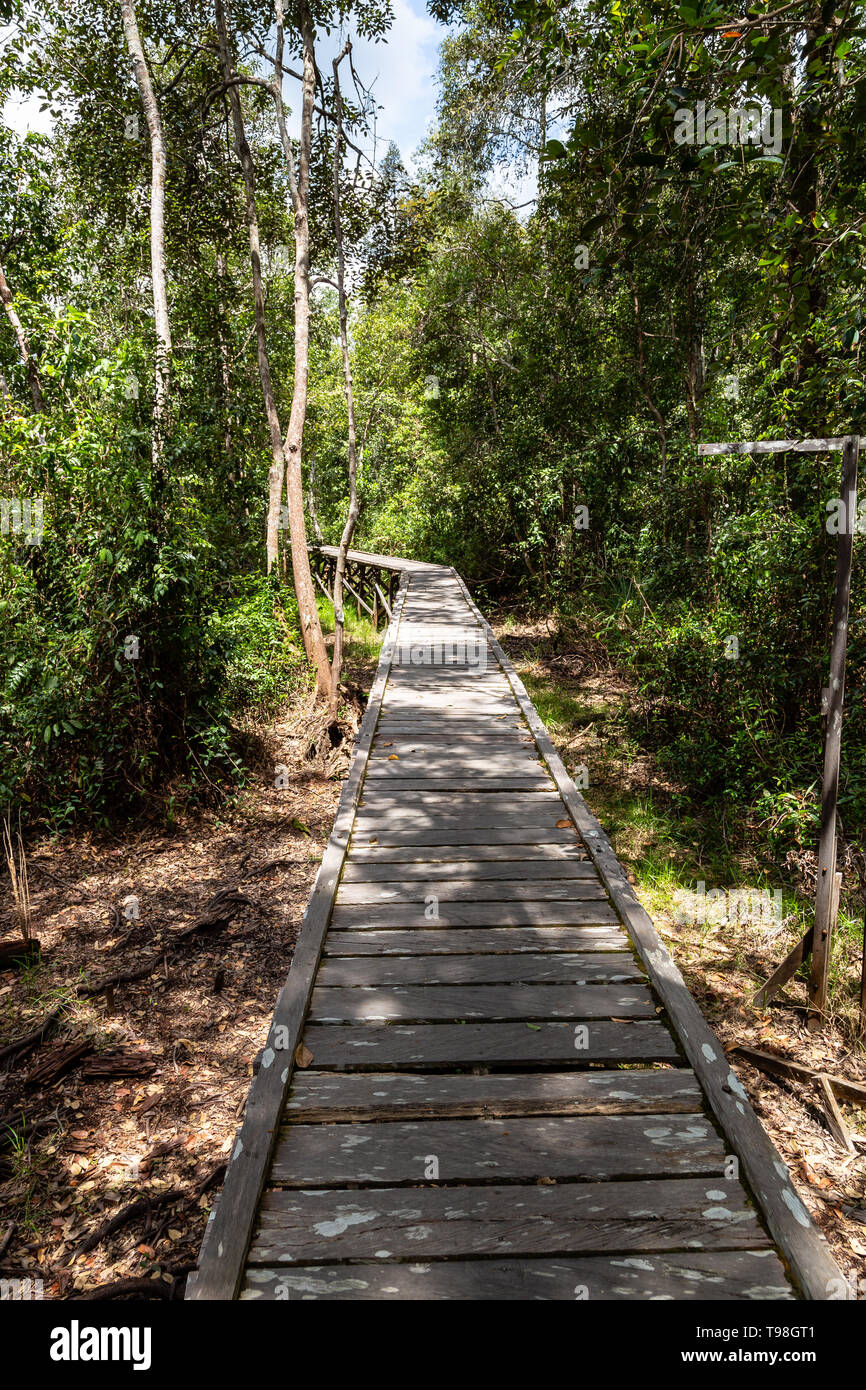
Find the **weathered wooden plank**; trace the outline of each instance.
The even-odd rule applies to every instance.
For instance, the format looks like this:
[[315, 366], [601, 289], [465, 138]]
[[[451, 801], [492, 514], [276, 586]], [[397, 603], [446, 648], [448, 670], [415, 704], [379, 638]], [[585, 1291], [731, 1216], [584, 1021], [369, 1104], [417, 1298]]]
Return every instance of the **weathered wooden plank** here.
[[481, 775], [473, 771], [463, 772], [458, 763], [450, 776], [442, 773], [437, 776], [428, 777], [418, 770], [413, 777], [402, 773], [398, 776], [368, 779], [365, 785], [365, 803], [369, 804], [369, 800], [382, 789], [397, 789], [398, 794], [440, 792], [468, 793], [481, 789], [488, 794], [534, 793], [546, 790], [550, 785], [550, 780], [545, 774], [516, 772], [509, 774], [493, 770], [487, 775]]
[[374, 1124], [316, 1125], [292, 1123], [280, 1134], [271, 1169], [271, 1184], [283, 1186], [332, 1186], [440, 1182], [536, 1181], [540, 1175], [557, 1179], [605, 1180], [644, 1177], [722, 1175], [725, 1162], [724, 1145], [710, 1122], [701, 1114], [665, 1116], [543, 1116], [491, 1119], [378, 1122]]
[[331, 919], [331, 931], [392, 928], [401, 929], [430, 928], [431, 922], [440, 929], [465, 926], [493, 926], [549, 925], [553, 926], [618, 924], [619, 919], [610, 904], [600, 896], [595, 900], [568, 902], [439, 903], [435, 915], [432, 902], [428, 908], [413, 903], [369, 906], [355, 905], [335, 907]]
[[551, 1114], [689, 1113], [702, 1110], [702, 1095], [692, 1072], [684, 1069], [627, 1069], [578, 1071], [470, 1074], [357, 1073], [297, 1072], [285, 1110], [286, 1118], [305, 1122], [391, 1119], [442, 1118]]
[[[777, 1055], [768, 1053], [745, 1046], [738, 1046], [730, 1050], [729, 1055], [735, 1063], [738, 1058], [769, 1073], [798, 1081], [811, 1086], [818, 1074], [814, 1069]], [[843, 1099], [860, 1106], [866, 1105], [866, 1086], [827, 1072], [826, 1077], [836, 1093]]]
[[367, 784], [370, 788], [397, 783], [396, 790], [403, 791], [402, 783], [406, 780], [425, 781], [434, 785], [440, 781], [453, 783], [459, 778], [464, 786], [513, 778], [524, 779], [527, 783], [538, 782], [544, 787], [543, 770], [538, 763], [527, 757], [516, 756], [480, 758], [471, 761], [464, 754], [457, 758], [450, 754], [437, 762], [423, 754], [416, 757], [405, 757], [399, 761], [379, 760], [368, 770]]
[[519, 846], [527, 851], [534, 845], [556, 845], [582, 848], [582, 842], [574, 828], [564, 828], [527, 824], [523, 826], [493, 826], [469, 829], [463, 826], [431, 826], [408, 829], [382, 825], [376, 830], [372, 823], [360, 830], [357, 824], [353, 832], [352, 853], [374, 846], [409, 847], [459, 846], [463, 850], [471, 846]]
[[811, 439], [792, 439], [739, 442], [702, 443], [698, 445], [699, 456], [711, 456], [737, 454], [761, 454], [779, 452], [793, 452], [804, 453], [836, 451], [843, 448], [848, 437], [826, 437]]
[[[498, 796], [483, 788], [451, 795], [435, 788], [417, 798], [410, 798], [408, 806], [403, 787], [364, 786], [361, 807], [375, 807], [376, 813], [386, 820], [402, 814], [423, 815], [449, 815], [461, 817], [467, 812], [498, 810], [502, 812], [513, 810], [514, 815], [568, 818], [561, 798], [551, 783], [542, 790], [509, 800]], [[361, 811], [361, 815], [370, 815], [372, 811]]]
[[[415, 712], [435, 711], [450, 714], [459, 717], [468, 712], [469, 696], [437, 694], [395, 689], [389, 692], [384, 711], [393, 718], [410, 709]], [[493, 716], [511, 712], [512, 704], [503, 700], [482, 698], [480, 694], [471, 701], [472, 710], [476, 715]]]
[[393, 652], [393, 640], [407, 590], [404, 583], [395, 606], [395, 617], [383, 643], [377, 673], [359, 733], [350, 773], [344, 784], [331, 834], [302, 923], [287, 980], [277, 1000], [266, 1047], [249, 1092], [243, 1121], [231, 1154], [223, 1189], [211, 1212], [203, 1240], [198, 1270], [189, 1278], [186, 1297], [192, 1300], [225, 1300], [237, 1297], [259, 1197], [273, 1148], [277, 1123], [290, 1080], [295, 1050], [299, 1040], [342, 866]]
[[[621, 867], [606, 835], [571, 781], [520, 680], [487, 624], [488, 639], [511, 683], [521, 709], [574, 822], [579, 829], [623, 922], [628, 928], [653, 985], [663, 1004], [733, 1151], [739, 1157], [745, 1177], [758, 1198], [771, 1232], [806, 1297], [821, 1300], [836, 1297], [843, 1276], [798, 1195], [783, 1161], [751, 1107], [748, 1096], [728, 1062], [718, 1038], [709, 1027]], [[484, 621], [470, 599], [462, 579], [454, 575], [479, 620]]]
[[567, 835], [561, 843], [472, 845], [426, 845], [378, 846], [353, 842], [349, 858], [349, 867], [357, 868], [362, 877], [368, 867], [400, 864], [407, 868], [429, 867], [431, 862], [437, 862], [444, 867], [465, 861], [467, 853], [472, 855], [473, 868], [478, 869], [484, 861], [497, 862], [508, 873], [516, 861], [524, 867], [529, 859], [550, 866], [560, 863], [572, 864], [586, 862], [588, 857], [581, 844], [573, 835]]
[[491, 860], [476, 862], [469, 858], [440, 862], [382, 863], [358, 862], [354, 854], [346, 864], [341, 881], [343, 885], [350, 884], [398, 883], [408, 885], [416, 881], [424, 883], [436, 881], [474, 881], [491, 886], [503, 881], [518, 879], [527, 885], [535, 880], [565, 882], [594, 880], [598, 877], [592, 863], [575, 859]]
[[361, 1263], [349, 1265], [249, 1269], [241, 1297], [245, 1300], [274, 1300], [301, 1299], [401, 1301], [520, 1301], [681, 1300], [688, 1301], [791, 1300], [795, 1295], [775, 1252], [764, 1250], [601, 1256], [549, 1259], [442, 1261], [419, 1263]]
[[488, 791], [476, 793], [481, 799], [472, 803], [456, 799], [468, 796], [468, 792], [454, 793], [454, 805], [449, 805], [449, 794], [441, 790], [419, 790], [417, 796], [407, 797], [405, 787], [401, 795], [402, 805], [367, 783], [356, 823], [355, 833], [360, 837], [367, 833], [405, 833], [416, 831], [460, 828], [461, 832], [488, 829], [527, 829], [532, 839], [540, 833], [568, 827], [556, 824], [564, 819], [561, 808], [533, 802], [544, 795], [543, 789], [527, 791], [519, 796]]
[[328, 958], [320, 963], [316, 985], [352, 987], [420, 984], [439, 985], [504, 983], [613, 984], [641, 982], [646, 978], [631, 956], [624, 953], [598, 954], [577, 954], [570, 955], [488, 955], [441, 957], [409, 956], [390, 959]]
[[404, 749], [400, 754], [394, 751], [392, 743], [387, 742], [371, 756], [367, 774], [369, 778], [401, 774], [417, 776], [420, 767], [429, 775], [438, 771], [448, 773], [458, 763], [463, 770], [484, 773], [492, 768], [498, 772], [525, 771], [538, 771], [541, 766], [540, 760], [519, 742], [512, 746], [481, 749], [475, 752], [462, 748], [456, 751], [453, 745], [444, 745], [435, 749], [428, 747]]
[[412, 733], [388, 733], [380, 723], [376, 734], [375, 749], [383, 752], [383, 745], [389, 744], [394, 748], [410, 751], [421, 748], [444, 752], [455, 745], [473, 753], [488, 745], [493, 748], [516, 749], [537, 754], [533, 738], [523, 722], [511, 720], [484, 721], [457, 728], [451, 720], [443, 724], [426, 714]]
[[528, 732], [524, 723], [509, 719], [492, 721], [488, 716], [473, 722], [465, 721], [461, 724], [440, 718], [427, 711], [417, 722], [409, 724], [404, 720], [380, 722], [377, 728], [377, 749], [382, 749], [384, 744], [396, 746], [398, 740], [422, 741], [436, 744], [442, 748], [480, 743], [489, 731], [490, 746], [530, 748], [525, 742]]
[[384, 1188], [367, 1192], [270, 1190], [264, 1194], [258, 1229], [250, 1251], [250, 1264], [266, 1266], [373, 1259], [387, 1248], [391, 1258], [417, 1260], [497, 1256], [520, 1256], [615, 1252], [649, 1252], [688, 1248], [765, 1249], [770, 1245], [739, 1183], [695, 1178], [514, 1186]]
[[620, 985], [522, 984], [419, 985], [406, 985], [381, 987], [330, 987], [317, 985], [313, 992], [309, 1018], [314, 1022], [392, 1021], [511, 1020], [533, 1021], [551, 1019], [648, 1018], [656, 1016], [651, 993], [642, 985]]
[[511, 927], [487, 929], [408, 930], [340, 931], [328, 937], [324, 947], [326, 956], [385, 955], [440, 955], [499, 953], [510, 954], [527, 952], [546, 953], [594, 951], [629, 952], [628, 938], [622, 930], [608, 925], [579, 927], [543, 927], [529, 928]]
[[603, 1020], [580, 1024], [547, 1022], [529, 1025], [524, 1023], [439, 1023], [408, 1025], [329, 1025], [308, 1024], [303, 1038], [318, 1069], [364, 1070], [433, 1068], [484, 1065], [585, 1065], [592, 1062], [624, 1062], [677, 1061], [679, 1056], [671, 1035], [661, 1023], [637, 1021], [624, 1023]]
[[342, 882], [336, 902], [341, 905], [424, 904], [432, 894], [436, 896], [439, 903], [480, 902], [501, 904], [528, 901], [540, 902], [607, 899], [598, 877], [558, 880], [532, 879], [525, 883], [516, 879], [462, 879], [441, 877], [436, 879], [411, 878], [404, 883], [387, 882]]

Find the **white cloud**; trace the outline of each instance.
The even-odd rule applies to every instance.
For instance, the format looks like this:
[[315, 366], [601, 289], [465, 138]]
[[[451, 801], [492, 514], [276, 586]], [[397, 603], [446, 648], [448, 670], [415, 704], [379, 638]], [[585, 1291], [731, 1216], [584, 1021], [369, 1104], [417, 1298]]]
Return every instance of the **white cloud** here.
[[355, 47], [355, 62], [363, 81], [371, 84], [375, 77], [374, 94], [379, 105], [384, 108], [378, 115], [377, 132], [380, 142], [395, 141], [407, 158], [425, 137], [429, 123], [435, 114], [438, 49], [444, 31], [427, 13], [422, 3], [411, 4], [408, 0], [394, 0], [395, 23], [389, 32], [386, 46], [360, 42]]

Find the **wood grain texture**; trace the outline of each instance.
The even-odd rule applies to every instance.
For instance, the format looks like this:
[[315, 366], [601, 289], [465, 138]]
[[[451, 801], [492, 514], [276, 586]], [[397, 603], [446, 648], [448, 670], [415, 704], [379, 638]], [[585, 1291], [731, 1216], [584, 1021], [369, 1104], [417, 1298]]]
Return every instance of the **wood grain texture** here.
[[464, 985], [398, 985], [382, 987], [331, 987], [318, 984], [314, 990], [309, 1015], [311, 1022], [406, 1021], [520, 1020], [525, 1022], [552, 1019], [655, 1018], [655, 1005], [649, 990], [642, 985], [628, 984], [472, 984]]
[[330, 933], [324, 947], [325, 956], [402, 955], [435, 956], [461, 954], [484, 954], [547, 953], [597, 951], [628, 952], [630, 948], [627, 936], [619, 927], [589, 925], [582, 927], [509, 927], [484, 929], [449, 928], [442, 930], [399, 930], [342, 931]]
[[436, 1159], [433, 1180], [444, 1184], [500, 1181], [537, 1181], [539, 1176], [576, 1180], [677, 1176], [721, 1176], [725, 1162], [725, 1148], [711, 1123], [703, 1115], [513, 1117], [502, 1119], [446, 1120], [329, 1125], [292, 1124], [281, 1133], [271, 1168], [272, 1185], [313, 1187], [421, 1183], [430, 1178], [430, 1158]]
[[457, 1073], [358, 1073], [296, 1072], [284, 1116], [306, 1122], [391, 1119], [442, 1118], [545, 1114], [669, 1114], [702, 1111], [702, 1095], [692, 1072], [685, 1069], [630, 1069], [471, 1074]]
[[343, 987], [404, 985], [533, 984], [579, 985], [636, 983], [645, 980], [645, 976], [631, 956], [624, 954], [577, 954], [499, 955], [483, 954], [448, 956], [414, 956], [391, 958], [323, 958], [317, 976], [317, 986]]
[[379, 1262], [347, 1265], [249, 1270], [241, 1297], [245, 1300], [302, 1299], [400, 1301], [519, 1301], [680, 1300], [691, 1302], [790, 1300], [795, 1296], [780, 1261], [773, 1251], [764, 1250], [604, 1256], [549, 1259], [442, 1261], [406, 1264]]
[[549, 1255], [630, 1251], [639, 1253], [684, 1249], [767, 1249], [770, 1244], [739, 1184], [716, 1179], [689, 1179], [564, 1183], [528, 1186], [422, 1187], [320, 1192], [273, 1190], [264, 1195], [259, 1226], [250, 1251], [250, 1264], [272, 1266], [348, 1260], [372, 1260], [385, 1248], [393, 1259], [427, 1260], [443, 1258]]
[[670, 1033], [660, 1023], [637, 1021], [624, 1023], [601, 1020], [583, 1024], [548, 1022], [532, 1025], [520, 1022], [396, 1025], [360, 1024], [356, 1025], [308, 1024], [303, 1037], [317, 1067], [340, 1070], [380, 1070], [384, 1068], [428, 1068], [483, 1065], [585, 1065], [592, 1062], [678, 1061], [678, 1052]]

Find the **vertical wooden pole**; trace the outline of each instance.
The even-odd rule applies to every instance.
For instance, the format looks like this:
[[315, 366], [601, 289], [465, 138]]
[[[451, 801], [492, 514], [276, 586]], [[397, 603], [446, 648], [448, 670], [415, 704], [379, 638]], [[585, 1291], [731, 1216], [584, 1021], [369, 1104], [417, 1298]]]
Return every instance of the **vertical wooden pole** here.
[[821, 1029], [826, 1005], [829, 965], [836, 914], [833, 909], [837, 850], [836, 828], [846, 656], [854, 531], [857, 515], [857, 484], [859, 435], [846, 438], [843, 452], [841, 497], [843, 501], [844, 523], [840, 528], [838, 540], [829, 687], [827, 693], [827, 711], [822, 788], [821, 826], [818, 854], [818, 875], [807, 1025], [811, 1032]]
[[866, 1030], [866, 914], [864, 914], [863, 927], [863, 939], [861, 961], [861, 971], [859, 1013], [859, 1033], [861, 1038]]

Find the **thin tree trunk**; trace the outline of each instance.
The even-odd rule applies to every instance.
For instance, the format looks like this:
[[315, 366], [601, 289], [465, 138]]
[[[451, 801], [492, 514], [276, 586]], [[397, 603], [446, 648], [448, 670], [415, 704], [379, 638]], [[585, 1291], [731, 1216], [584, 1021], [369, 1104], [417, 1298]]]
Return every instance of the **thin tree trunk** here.
[[629, 273], [629, 280], [632, 291], [637, 343], [637, 375], [642, 394], [656, 422], [661, 452], [661, 481], [663, 485], [666, 478], [667, 456], [667, 437], [664, 419], [653, 399], [648, 386], [643, 342], [644, 336], [641, 319], [639, 295], [635, 278]]
[[134, 0], [120, 0], [125, 36], [148, 128], [151, 151], [151, 170], [150, 238], [152, 289], [156, 338], [154, 429], [152, 446], [154, 470], [157, 478], [161, 477], [163, 452], [168, 431], [172, 342], [167, 297], [165, 259], [165, 229], [166, 149], [159, 109], [146, 60], [137, 22]]
[[236, 151], [243, 175], [246, 195], [245, 212], [248, 229], [253, 286], [257, 357], [272, 456], [268, 477], [269, 487], [266, 545], [267, 571], [271, 571], [278, 557], [280, 507], [285, 466], [282, 432], [276, 405], [267, 346], [264, 291], [262, 279], [260, 243], [257, 209], [255, 171], [251, 152], [246, 136], [239, 87], [234, 80], [234, 65], [229, 44], [225, 10], [221, 0], [216, 0], [215, 8], [221, 64], [232, 116]]
[[256, 203], [256, 170], [246, 133], [238, 83], [232, 81], [235, 72], [228, 40], [228, 28], [222, 0], [214, 0], [223, 78], [227, 87], [235, 135], [235, 152], [239, 159], [246, 193], [246, 224], [250, 245], [250, 263], [253, 273], [253, 303], [256, 320], [256, 348], [264, 407], [271, 443], [271, 466], [268, 472], [268, 505], [266, 554], [268, 574], [274, 569], [279, 550], [279, 504], [282, 498], [282, 479], [285, 473], [285, 458], [274, 390], [264, 317], [264, 287], [261, 283], [261, 245], [259, 237], [259, 210]]
[[[286, 472], [286, 453], [274, 394], [267, 344], [254, 164], [245, 131], [240, 95], [229, 44], [224, 0], [214, 0], [222, 69], [232, 114], [236, 149], [244, 178], [253, 285], [258, 364], [272, 453], [272, 463], [269, 472], [269, 499], [267, 533], [267, 567], [269, 573], [278, 559], [279, 524], [283, 479]], [[307, 548], [302, 491], [300, 495], [300, 508], [293, 508], [290, 491], [289, 517], [294, 585], [298, 602], [300, 623], [307, 656], [316, 671], [318, 692], [327, 699], [330, 691], [330, 669], [316, 604]], [[278, 54], [282, 53], [282, 28], [280, 23], [278, 34]], [[300, 490], [300, 465], [298, 461], [298, 486]], [[294, 186], [294, 175], [290, 170], [290, 181]], [[306, 404], [306, 377], [303, 397]], [[305, 325], [307, 343], [309, 328]]]
[[347, 555], [359, 514], [359, 504], [357, 488], [357, 440], [352, 375], [348, 339], [345, 285], [345, 262], [343, 242], [340, 193], [341, 150], [343, 139], [343, 108], [339, 77], [339, 65], [345, 55], [351, 53], [351, 43], [347, 42], [339, 57], [333, 61], [336, 132], [333, 166], [334, 219], [337, 255], [337, 277], [340, 330], [348, 424], [348, 464], [350, 495], [349, 507], [338, 550], [335, 571], [333, 596], [335, 621], [334, 649], [332, 654], [330, 700], [332, 718], [336, 719], [339, 683], [342, 667], [344, 617], [342, 608], [343, 586]]
[[[16, 337], [20, 356], [25, 369], [35, 412], [42, 414], [45, 408], [41, 385], [35, 362], [32, 355], [27, 337], [15, 308], [11, 291], [8, 285], [2, 265], [0, 265], [0, 295], [8, 318]], [[3, 394], [8, 397], [8, 387]]]
[[223, 420], [224, 451], [229, 468], [229, 481], [236, 482], [233, 460], [233, 445], [230, 414], [231, 388], [228, 345], [226, 341], [224, 329], [226, 321], [225, 299], [224, 290], [226, 271], [225, 257], [221, 251], [216, 254], [217, 304], [217, 317], [216, 332], [220, 369], [220, 403]]
[[[315, 36], [308, 0], [301, 0], [299, 10], [303, 48], [303, 74], [301, 124], [296, 180], [290, 179], [294, 207], [295, 264], [294, 269], [294, 374], [292, 407], [284, 445], [286, 464], [286, 486], [293, 573], [301, 620], [308, 652], [317, 672], [318, 687], [323, 696], [330, 698], [330, 673], [327, 653], [320, 625], [309, 561], [303, 498], [302, 451], [308, 396], [310, 304], [310, 253], [309, 228], [310, 163], [313, 113], [316, 87]], [[284, 34], [282, 0], [276, 0], [277, 42], [275, 83], [279, 82], [278, 116], [282, 109], [281, 87]], [[286, 148], [285, 121], [281, 120], [281, 137]]]

